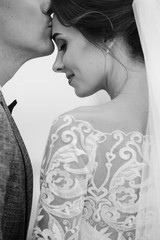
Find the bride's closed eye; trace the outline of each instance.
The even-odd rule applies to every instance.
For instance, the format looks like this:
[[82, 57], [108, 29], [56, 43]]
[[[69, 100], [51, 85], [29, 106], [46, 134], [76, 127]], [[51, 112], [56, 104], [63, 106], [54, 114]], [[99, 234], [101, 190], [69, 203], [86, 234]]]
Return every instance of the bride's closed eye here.
[[67, 47], [67, 44], [65, 43], [61, 44], [63, 45], [58, 46], [58, 51], [66, 51]]

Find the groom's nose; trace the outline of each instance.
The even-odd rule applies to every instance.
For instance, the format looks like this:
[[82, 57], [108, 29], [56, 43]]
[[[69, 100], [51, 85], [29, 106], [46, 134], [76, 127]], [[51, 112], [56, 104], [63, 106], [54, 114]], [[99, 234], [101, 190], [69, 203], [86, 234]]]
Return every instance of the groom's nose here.
[[50, 16], [53, 12], [52, 7], [52, 1], [50, 0], [41, 0], [41, 4], [40, 7], [43, 14], [48, 15]]

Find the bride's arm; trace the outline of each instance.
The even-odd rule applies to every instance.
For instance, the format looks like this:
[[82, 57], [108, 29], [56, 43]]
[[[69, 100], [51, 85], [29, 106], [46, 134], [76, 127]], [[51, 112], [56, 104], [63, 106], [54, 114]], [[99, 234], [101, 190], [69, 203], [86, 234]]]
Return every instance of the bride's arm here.
[[84, 150], [79, 139], [79, 135], [74, 129], [72, 122], [66, 122], [62, 119], [58, 119], [53, 125], [50, 132], [49, 137], [41, 170], [41, 190], [37, 217], [33, 233], [33, 239], [41, 240], [44, 239], [69, 239], [72, 235], [73, 239], [78, 239], [84, 203], [84, 198], [87, 190], [87, 186], [90, 173], [87, 168], [87, 161], [88, 163], [87, 155]]

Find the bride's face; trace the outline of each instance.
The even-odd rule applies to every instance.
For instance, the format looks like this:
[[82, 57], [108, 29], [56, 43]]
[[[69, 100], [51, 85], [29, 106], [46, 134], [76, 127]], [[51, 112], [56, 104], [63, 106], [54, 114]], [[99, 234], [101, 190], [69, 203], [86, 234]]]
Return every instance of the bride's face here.
[[61, 72], [65, 73], [68, 79], [68, 83], [75, 89], [75, 93], [80, 97], [88, 96], [100, 90], [105, 88], [106, 84], [106, 75], [107, 69], [105, 61], [105, 55], [101, 49], [91, 43], [76, 29], [72, 27], [64, 27], [57, 19], [55, 15], [53, 18], [53, 25], [52, 32], [53, 38], [57, 46], [58, 50], [55, 62], [53, 66], [53, 70], [57, 72]]

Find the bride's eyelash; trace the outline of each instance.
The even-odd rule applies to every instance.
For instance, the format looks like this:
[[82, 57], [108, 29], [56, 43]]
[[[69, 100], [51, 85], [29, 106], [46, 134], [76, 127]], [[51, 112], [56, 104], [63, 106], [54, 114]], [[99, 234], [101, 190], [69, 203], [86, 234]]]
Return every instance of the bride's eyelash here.
[[60, 46], [59, 45], [58, 51], [65, 51], [66, 50], [67, 44], [65, 43], [63, 44]]

